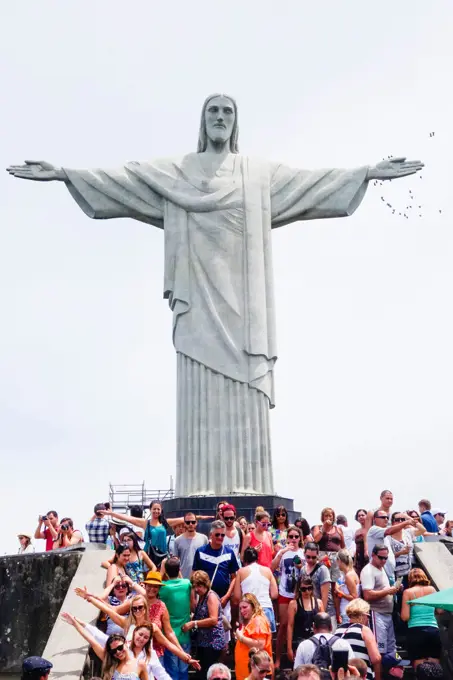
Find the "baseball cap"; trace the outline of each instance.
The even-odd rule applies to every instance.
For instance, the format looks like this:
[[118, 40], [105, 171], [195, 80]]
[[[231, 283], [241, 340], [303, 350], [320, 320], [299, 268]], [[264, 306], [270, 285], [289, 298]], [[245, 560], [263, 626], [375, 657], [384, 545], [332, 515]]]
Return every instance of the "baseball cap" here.
[[446, 510], [439, 508], [435, 508], [431, 510], [432, 515], [434, 516], [437, 514], [446, 515], [448, 512], [448, 510]]
[[22, 664], [22, 671], [27, 672], [40, 671], [44, 673], [48, 672], [53, 666], [53, 664], [47, 660], [39, 656], [32, 656], [25, 658]]

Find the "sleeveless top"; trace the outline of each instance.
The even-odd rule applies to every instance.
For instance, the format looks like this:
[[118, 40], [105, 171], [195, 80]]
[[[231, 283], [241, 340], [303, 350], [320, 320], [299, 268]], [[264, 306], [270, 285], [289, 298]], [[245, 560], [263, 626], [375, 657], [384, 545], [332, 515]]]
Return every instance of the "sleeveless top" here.
[[132, 562], [126, 563], [125, 568], [126, 573], [131, 579], [135, 583], [139, 583], [143, 580], [144, 568], [143, 561], [139, 559]]
[[257, 562], [262, 566], [271, 567], [272, 560], [273, 554], [273, 545], [271, 536], [268, 532], [264, 532], [262, 541], [258, 540], [253, 530], [250, 535], [250, 547], [255, 547], [261, 543], [262, 546], [260, 551], [258, 553], [258, 558]]
[[274, 546], [274, 547], [279, 543], [282, 548], [286, 547], [287, 539], [287, 529], [276, 529], [273, 527], [269, 527], [269, 533], [271, 534]]
[[208, 628], [199, 628], [196, 632], [196, 646], [211, 648], [217, 650], [222, 650], [225, 645], [226, 638], [222, 620], [222, 609], [219, 596], [215, 592], [211, 590], [198, 603], [195, 609], [193, 620], [195, 621], [209, 618], [208, 603], [208, 597], [211, 593], [219, 600], [218, 617], [217, 623], [214, 627]]
[[259, 564], [256, 562], [249, 565], [250, 573], [241, 583], [241, 588], [242, 594], [251, 593], [256, 597], [262, 608], [272, 608], [272, 602], [270, 596], [270, 581], [261, 573]]
[[343, 623], [337, 627], [335, 634], [349, 643], [353, 651], [355, 657], [363, 660], [367, 665], [367, 680], [373, 680], [374, 676], [374, 672], [370, 661], [365, 642], [362, 637], [362, 631], [363, 625], [359, 623]]
[[438, 628], [438, 624], [435, 615], [435, 609], [427, 606], [414, 604], [415, 605], [410, 605], [410, 617], [408, 623], [408, 628], [421, 627], [433, 627]]
[[229, 537], [226, 534], [224, 539], [223, 544], [224, 545], [230, 546], [233, 550], [240, 566], [241, 566], [240, 555], [241, 535], [236, 527], [235, 529], [235, 533], [233, 537]]
[[323, 534], [321, 539], [318, 544], [320, 551], [325, 552], [338, 552], [341, 548], [341, 535], [339, 530], [337, 526], [333, 526], [334, 532], [327, 534]]
[[125, 673], [124, 674], [119, 672], [120, 671], [115, 670], [112, 677], [112, 680], [134, 680], [139, 679], [139, 675], [135, 672]]
[[313, 635], [313, 623], [314, 617], [319, 611], [317, 599], [313, 596], [311, 599], [312, 610], [305, 610], [301, 598], [297, 598], [297, 608], [294, 621], [293, 640], [293, 646], [298, 646], [301, 641], [308, 639]]
[[151, 545], [157, 549], [161, 552], [167, 552], [167, 532], [165, 526], [161, 524], [154, 526], [148, 520], [147, 526], [145, 532], [145, 541], [150, 540]]
[[[165, 604], [160, 600], [158, 600], [149, 606], [149, 621], [157, 626], [161, 631], [163, 626], [162, 623], [162, 618], [165, 611], [167, 609]], [[159, 657], [163, 656], [165, 648], [157, 642], [154, 642], [153, 645], [157, 655]]]
[[[346, 608], [351, 602], [345, 598], [340, 598], [340, 614], [342, 618], [343, 622], [349, 622], [349, 618], [346, 613]], [[342, 593], [350, 595], [349, 589], [345, 581], [345, 576], [343, 572], [337, 582]], [[360, 582], [356, 585], [357, 591], [357, 597], [360, 598], [361, 596], [361, 587]]]

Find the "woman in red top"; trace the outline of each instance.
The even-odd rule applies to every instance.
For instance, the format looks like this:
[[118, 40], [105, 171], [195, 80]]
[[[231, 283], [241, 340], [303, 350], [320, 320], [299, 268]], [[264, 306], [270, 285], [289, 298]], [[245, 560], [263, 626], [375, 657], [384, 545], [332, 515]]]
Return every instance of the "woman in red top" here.
[[247, 534], [244, 538], [241, 553], [241, 560], [243, 560], [243, 555], [247, 547], [252, 547], [256, 549], [258, 553], [258, 564], [270, 568], [273, 556], [273, 543], [271, 535], [268, 530], [271, 523], [269, 514], [264, 509], [258, 508], [255, 517], [255, 529]]

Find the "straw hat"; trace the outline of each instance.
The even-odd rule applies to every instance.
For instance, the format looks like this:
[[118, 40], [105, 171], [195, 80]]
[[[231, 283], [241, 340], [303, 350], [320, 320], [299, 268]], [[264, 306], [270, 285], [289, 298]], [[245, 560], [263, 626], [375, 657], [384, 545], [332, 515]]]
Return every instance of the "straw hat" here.
[[18, 538], [23, 537], [25, 537], [29, 539], [30, 540], [32, 539], [32, 535], [27, 532], [23, 532], [18, 534], [17, 535]]
[[146, 577], [142, 583], [144, 584], [148, 584], [153, 585], [162, 586], [162, 577], [160, 573], [161, 572], [153, 571], [149, 571]]

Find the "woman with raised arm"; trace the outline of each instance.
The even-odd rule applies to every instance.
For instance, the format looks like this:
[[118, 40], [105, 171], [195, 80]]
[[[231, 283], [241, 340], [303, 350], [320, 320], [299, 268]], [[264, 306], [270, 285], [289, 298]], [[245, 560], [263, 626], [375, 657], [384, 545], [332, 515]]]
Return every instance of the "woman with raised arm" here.
[[78, 544], [83, 543], [83, 536], [80, 530], [74, 529], [72, 518], [65, 517], [61, 521], [58, 534], [53, 543], [53, 549], [56, 549], [73, 546]]
[[135, 596], [122, 608], [129, 612], [128, 616], [120, 612], [121, 607], [114, 608], [97, 598], [93, 595], [88, 593], [86, 589], [75, 588], [76, 594], [89, 602], [108, 615], [116, 624], [122, 628], [128, 641], [132, 640], [133, 633], [136, 628], [145, 624], [151, 624], [152, 628], [153, 648], [156, 654], [155, 645], [157, 645], [163, 649], [167, 649], [187, 664], [191, 664], [194, 668], [199, 669], [199, 663], [194, 659], [179, 646], [170, 641], [162, 632], [158, 626], [149, 621], [147, 600], [145, 596], [141, 595]]
[[129, 654], [125, 636], [123, 635], [115, 634], [108, 636], [104, 645], [97, 640], [77, 618], [66, 612], [62, 614], [62, 619], [68, 624], [73, 626], [82, 637], [88, 642], [95, 653], [102, 662], [102, 671], [101, 675], [103, 680], [133, 680], [136, 678], [142, 680], [149, 680], [149, 676], [145, 660], [139, 660]]
[[[149, 507], [151, 516], [146, 519], [107, 510], [103, 511], [103, 515], [107, 515], [144, 529], [144, 539], [145, 543], [144, 552], [151, 556], [153, 562], [158, 568], [164, 558], [168, 555], [167, 536], [168, 536], [167, 527], [171, 528], [179, 524], [184, 523], [184, 517], [174, 518], [165, 518], [163, 512], [161, 503], [158, 501], [152, 501]], [[213, 516], [198, 515], [195, 519], [202, 520], [211, 519]]]
[[[103, 601], [107, 604], [116, 609], [124, 604], [138, 594], [144, 595], [145, 591], [141, 588], [139, 590], [129, 577], [125, 576], [117, 576], [105, 589], [99, 599]], [[118, 633], [122, 634], [124, 632], [122, 628], [112, 621], [110, 617], [107, 616], [107, 626], [106, 631], [107, 635]]]

